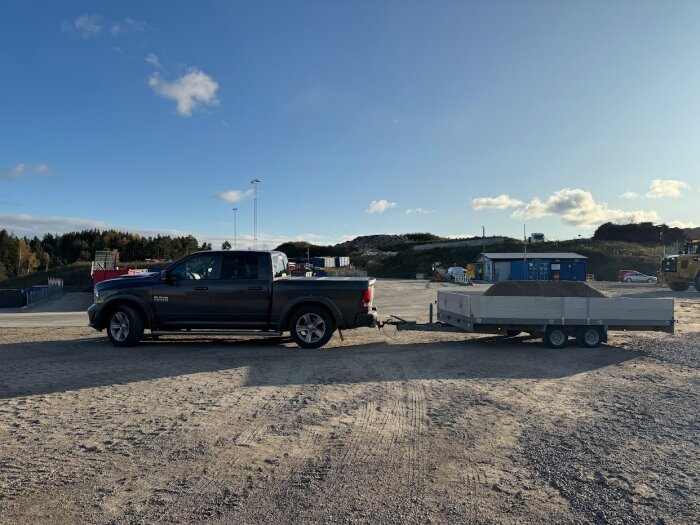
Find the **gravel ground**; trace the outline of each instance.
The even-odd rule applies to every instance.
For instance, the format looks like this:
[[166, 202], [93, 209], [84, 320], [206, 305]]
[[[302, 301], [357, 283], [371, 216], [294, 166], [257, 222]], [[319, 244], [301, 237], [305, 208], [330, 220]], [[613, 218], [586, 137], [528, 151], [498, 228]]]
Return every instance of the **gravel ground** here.
[[[603, 348], [552, 350], [524, 337], [515, 340], [459, 334], [356, 330], [334, 337], [328, 349], [298, 350], [285, 339], [265, 341], [181, 340], [165, 338], [129, 349], [114, 349], [101, 334], [80, 327], [0, 328], [0, 522], [5, 523], [487, 523], [695, 523], [700, 522], [700, 499], [697, 488], [700, 471], [700, 360], [697, 341], [700, 330], [700, 293], [666, 291], [653, 285], [595, 285], [608, 295], [676, 297], [678, 334], [615, 333]], [[422, 317], [439, 284], [405, 281], [379, 281], [376, 301], [383, 314]]]

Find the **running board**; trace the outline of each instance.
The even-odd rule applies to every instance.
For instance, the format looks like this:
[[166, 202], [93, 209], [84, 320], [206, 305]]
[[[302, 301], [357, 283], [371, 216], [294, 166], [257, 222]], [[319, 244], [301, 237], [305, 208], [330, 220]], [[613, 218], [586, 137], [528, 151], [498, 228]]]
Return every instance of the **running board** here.
[[213, 336], [236, 337], [279, 337], [283, 335], [283, 332], [271, 331], [247, 330], [199, 330], [193, 329], [191, 330], [159, 330], [151, 331], [150, 335], [153, 336], [174, 335], [183, 336]]

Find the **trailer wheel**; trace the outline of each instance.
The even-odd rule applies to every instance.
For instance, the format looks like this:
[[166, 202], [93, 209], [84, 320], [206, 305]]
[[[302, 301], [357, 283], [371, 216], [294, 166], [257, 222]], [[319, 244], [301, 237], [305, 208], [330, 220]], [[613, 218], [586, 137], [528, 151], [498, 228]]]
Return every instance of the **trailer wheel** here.
[[600, 329], [596, 327], [585, 327], [580, 329], [577, 335], [577, 343], [581, 346], [585, 348], [595, 348], [601, 345], [603, 339], [602, 334]]
[[566, 346], [568, 339], [568, 335], [563, 329], [554, 327], [548, 327], [543, 336], [543, 341], [548, 348], [560, 349]]
[[293, 341], [300, 347], [306, 349], [313, 349], [321, 347], [327, 343], [332, 337], [334, 330], [333, 322], [331, 317], [325, 309], [315, 306], [307, 306], [300, 309], [294, 314], [290, 322], [290, 334]]
[[668, 285], [671, 290], [676, 291], [687, 291], [690, 285], [686, 282], [669, 282]]

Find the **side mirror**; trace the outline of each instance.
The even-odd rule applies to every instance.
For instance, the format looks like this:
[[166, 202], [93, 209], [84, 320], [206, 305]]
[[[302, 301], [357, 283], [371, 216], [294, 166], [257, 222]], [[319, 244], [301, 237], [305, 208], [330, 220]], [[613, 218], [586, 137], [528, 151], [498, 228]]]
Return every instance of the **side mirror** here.
[[166, 282], [168, 283], [176, 281], [178, 278], [178, 276], [171, 273], [171, 271], [167, 269], [163, 271], [163, 274], [162, 279]]

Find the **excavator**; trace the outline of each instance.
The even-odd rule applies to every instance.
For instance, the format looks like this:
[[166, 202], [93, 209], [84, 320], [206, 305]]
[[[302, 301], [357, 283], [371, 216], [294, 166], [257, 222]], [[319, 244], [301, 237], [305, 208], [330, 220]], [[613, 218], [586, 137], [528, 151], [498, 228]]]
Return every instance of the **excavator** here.
[[692, 283], [696, 290], [700, 293], [700, 240], [692, 240], [685, 243], [683, 250], [677, 255], [666, 256], [661, 262], [661, 272], [665, 281], [672, 290], [677, 291], [686, 291]]

